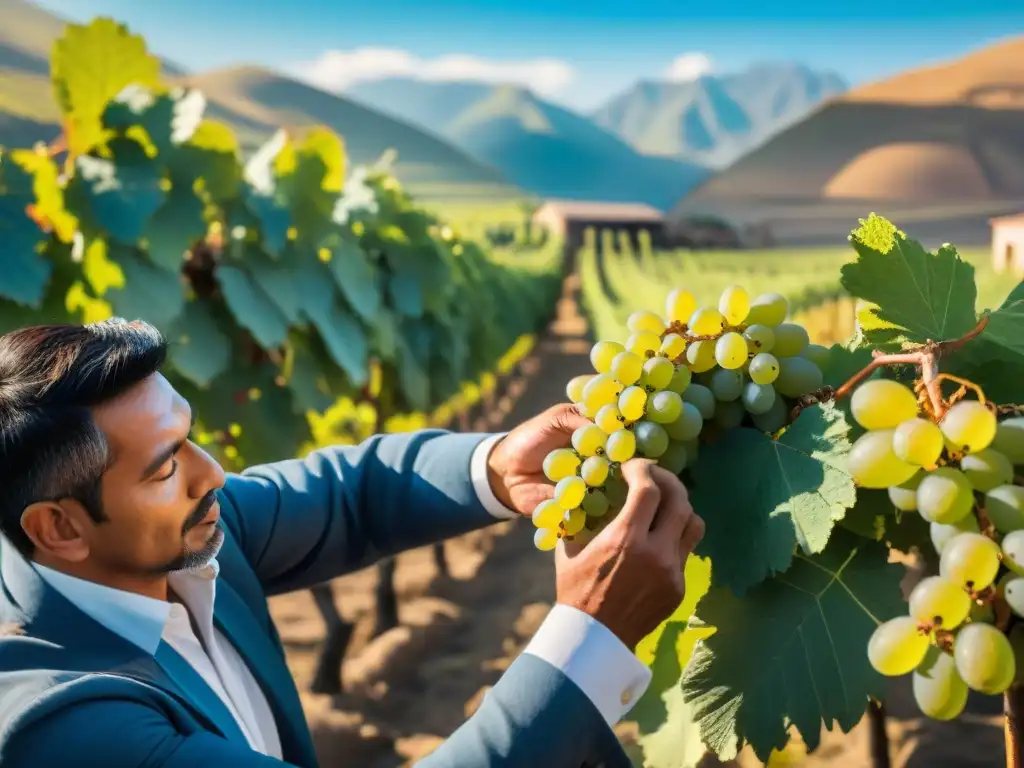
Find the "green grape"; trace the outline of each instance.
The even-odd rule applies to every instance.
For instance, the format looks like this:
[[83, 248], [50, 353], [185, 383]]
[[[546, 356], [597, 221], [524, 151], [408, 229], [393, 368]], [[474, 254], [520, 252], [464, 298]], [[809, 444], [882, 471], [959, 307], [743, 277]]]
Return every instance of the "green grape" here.
[[913, 672], [912, 687], [915, 701], [924, 715], [938, 721], [949, 721], [959, 716], [965, 708], [968, 698], [969, 689], [957, 671], [954, 657], [932, 646], [928, 651], [925, 661]]
[[721, 368], [731, 370], [740, 369], [747, 360], [748, 350], [747, 343], [739, 333], [733, 332], [726, 332], [715, 343], [714, 352], [716, 361]]
[[991, 448], [986, 448], [963, 457], [960, 463], [961, 469], [974, 489], [984, 493], [1002, 485], [1012, 483], [1014, 475], [1014, 469], [1009, 459], [999, 452]]
[[585, 387], [595, 376], [587, 374], [574, 377], [568, 382], [566, 389], [566, 393], [570, 401], [574, 403], [583, 403]]
[[1005, 455], [1014, 465], [1024, 465], [1024, 416], [1016, 416], [1004, 420], [998, 423], [995, 437], [990, 446]]
[[773, 384], [776, 390], [781, 394], [788, 397], [797, 397], [815, 391], [823, 386], [823, 375], [820, 369], [804, 357], [778, 357], [779, 372]]
[[747, 291], [740, 286], [733, 285], [726, 288], [721, 295], [719, 303], [719, 311], [730, 325], [738, 325], [744, 321], [750, 309], [750, 300]]
[[603, 456], [595, 456], [588, 457], [583, 463], [580, 472], [580, 476], [588, 486], [597, 487], [603, 486], [609, 474], [609, 461]]
[[623, 345], [613, 341], [598, 341], [591, 349], [590, 356], [590, 360], [593, 367], [598, 373], [611, 373], [612, 362], [617, 355], [625, 351], [625, 349]]
[[691, 317], [688, 326], [689, 332], [691, 336], [710, 336], [720, 334], [724, 327], [724, 318], [721, 312], [713, 308], [700, 308]]
[[540, 528], [535, 531], [534, 540], [535, 547], [541, 551], [550, 551], [555, 548], [559, 539], [559, 535], [557, 531], [545, 528]]
[[580, 456], [589, 457], [596, 455], [604, 446], [608, 437], [607, 433], [595, 424], [587, 424], [576, 429], [573, 433], [571, 438], [572, 446]]
[[756, 324], [748, 326], [743, 335], [747, 342], [749, 352], [755, 354], [771, 352], [775, 342], [775, 335], [772, 328], [765, 325]]
[[622, 385], [610, 374], [598, 374], [589, 381], [583, 391], [583, 402], [586, 407], [596, 413], [604, 405], [615, 403], [622, 390]]
[[624, 429], [611, 434], [606, 445], [605, 454], [610, 461], [618, 463], [622, 463], [629, 460], [634, 456], [636, 449], [636, 438], [632, 431], [628, 429]]
[[639, 310], [632, 313], [627, 319], [627, 328], [632, 333], [647, 332], [659, 335], [665, 331], [666, 327], [664, 320], [655, 313], [649, 310]]
[[711, 370], [716, 365], [715, 353], [716, 343], [712, 340], [701, 340], [689, 344], [686, 351], [686, 359], [693, 372], [700, 373]]
[[658, 464], [670, 472], [677, 475], [685, 469], [688, 457], [686, 449], [682, 442], [671, 440], [668, 445], [667, 449], [657, 459]]
[[1001, 593], [1008, 606], [1015, 615], [1019, 617], [1024, 617], [1024, 578], [1015, 574], [1009, 574], [1009, 578], [1005, 579], [1001, 584]]
[[696, 300], [693, 294], [689, 291], [679, 288], [675, 288], [668, 296], [666, 302], [666, 314], [670, 322], [683, 323], [687, 323], [696, 309]]
[[925, 467], [931, 467], [935, 465], [942, 452], [944, 443], [941, 431], [933, 422], [916, 417], [903, 422], [896, 427], [893, 439], [893, 451], [902, 460], [915, 465]]
[[965, 683], [974, 690], [987, 695], [999, 695], [1006, 691], [1013, 682], [1016, 672], [1014, 651], [1007, 637], [998, 628], [982, 623], [972, 623], [962, 628], [955, 638], [954, 645], [954, 658], [957, 671]]
[[681, 396], [684, 402], [689, 402], [696, 406], [705, 420], [710, 419], [714, 414], [716, 402], [713, 392], [706, 386], [699, 384], [692, 384]]
[[779, 361], [772, 355], [766, 352], [763, 352], [756, 355], [751, 359], [748, 371], [751, 381], [758, 385], [772, 384], [778, 377], [780, 370]]
[[580, 465], [580, 459], [573, 450], [566, 448], [552, 450], [545, 458], [543, 464], [543, 470], [546, 477], [556, 483], [566, 477], [575, 475], [577, 469]]
[[[847, 459], [847, 469], [856, 482], [862, 487], [879, 489], [902, 484], [911, 478], [918, 469], [895, 456], [892, 449], [893, 429], [867, 431], [854, 443]], [[920, 495], [918, 501], [920, 506]]]
[[586, 513], [578, 507], [564, 511], [562, 523], [562, 529], [565, 535], [570, 536], [575, 536], [583, 529], [586, 522]]
[[647, 418], [651, 421], [661, 424], [667, 424], [676, 420], [682, 411], [683, 401], [682, 397], [674, 392], [662, 391], [654, 394], [648, 399]]
[[924, 472], [919, 472], [901, 485], [891, 486], [887, 489], [890, 500], [895, 508], [900, 511], [909, 512], [917, 510], [917, 498], [916, 491], [920, 483], [924, 476]]
[[911, 390], [898, 382], [886, 379], [876, 379], [864, 383], [855, 389], [850, 400], [850, 408], [854, 418], [860, 426], [868, 430], [897, 428], [900, 423], [916, 417], [918, 413], [917, 398]]
[[918, 510], [922, 517], [930, 522], [949, 524], [955, 523], [971, 513], [974, 501], [973, 491], [967, 477], [960, 471], [951, 467], [940, 467], [926, 474], [918, 486], [916, 494]]
[[636, 423], [634, 427], [634, 433], [636, 440], [637, 452], [645, 458], [656, 459], [667, 450], [669, 442], [669, 436], [664, 427], [652, 421], [643, 420]]
[[532, 521], [536, 528], [556, 529], [561, 520], [565, 510], [553, 500], [546, 500], [539, 503], [535, 508], [532, 514]]
[[611, 373], [622, 385], [627, 387], [636, 383], [639, 379], [643, 371], [645, 359], [639, 356], [630, 352], [622, 352], [616, 356], [612, 362], [611, 369]]
[[958, 626], [966, 620], [970, 612], [972, 600], [963, 587], [941, 576], [931, 576], [923, 579], [914, 587], [909, 597], [909, 614], [919, 622], [950, 630]]
[[1000, 548], [993, 540], [979, 533], [964, 532], [959, 534], [946, 542], [940, 557], [940, 574], [957, 583], [979, 591], [991, 585], [995, 578], [1000, 566]]
[[738, 371], [719, 369], [712, 374], [709, 388], [718, 402], [725, 402], [738, 400], [743, 391], [744, 377]]
[[1002, 540], [1001, 545], [1001, 549], [1003, 556], [1003, 564], [1013, 572], [1019, 575], [1024, 575], [1024, 529], [1007, 533]]
[[929, 638], [919, 631], [917, 621], [909, 616], [901, 616], [889, 620], [879, 625], [870, 637], [868, 644], [868, 659], [873, 668], [883, 676], [899, 676], [909, 673], [921, 663], [929, 647]]
[[990, 624], [994, 624], [996, 620], [995, 613], [991, 603], [980, 603], [975, 602], [972, 606], [970, 617], [970, 622], [981, 622]]
[[801, 354], [807, 347], [809, 343], [809, 337], [806, 330], [797, 324], [789, 323], [783, 323], [774, 328], [775, 342], [771, 352], [778, 357], [791, 357]]
[[582, 478], [577, 476], [572, 476], [561, 479], [556, 485], [554, 492], [554, 501], [564, 510], [570, 510], [579, 506], [582, 501], [587, 489], [586, 484]]
[[610, 503], [606, 494], [600, 490], [591, 487], [584, 498], [581, 507], [588, 517], [597, 518], [604, 516], [609, 509]]
[[1018, 530], [1024, 530], [1024, 488], [1014, 485], [1007, 484], [996, 487], [987, 492], [985, 496], [985, 509], [988, 516], [998, 531], [1002, 533], [1008, 533]]
[[954, 404], [946, 413], [939, 426], [947, 440], [958, 450], [968, 453], [974, 453], [988, 447], [995, 437], [997, 422], [995, 414], [980, 402], [972, 400], [964, 400]]
[[717, 405], [715, 414], [713, 418], [714, 423], [719, 427], [724, 430], [736, 428], [740, 425], [745, 417], [747, 412], [742, 403], [737, 400], [721, 402]]
[[772, 407], [777, 397], [776, 391], [772, 384], [757, 384], [752, 381], [745, 385], [741, 396], [743, 406], [753, 415], [766, 414]]
[[930, 538], [936, 552], [941, 556], [947, 543], [955, 537], [962, 533], [980, 533], [980, 528], [977, 520], [972, 514], [955, 523], [949, 525], [937, 523], [930, 523]]
[[644, 364], [644, 372], [646, 376], [646, 385], [657, 391], [669, 388], [669, 386], [675, 373], [675, 366], [669, 360], [664, 357], [654, 357], [647, 360]]
[[774, 434], [789, 423], [790, 410], [785, 401], [782, 397], [775, 397], [769, 409], [765, 412], [761, 414], [757, 414], [751, 413], [752, 420], [757, 429], [770, 434]]
[[633, 334], [627, 339], [626, 350], [642, 358], [646, 358], [652, 356], [661, 347], [661, 339], [659, 335], [645, 331], [641, 331]]
[[783, 322], [789, 310], [788, 302], [785, 297], [777, 293], [768, 293], [757, 296], [752, 302], [746, 320], [749, 325], [761, 324], [773, 327], [777, 326]]
[[[628, 494], [628, 486], [614, 467], [602, 492], [607, 498], [610, 509], [620, 509], [624, 504]], [[592, 494], [597, 491], [591, 491]]]
[[631, 386], [623, 390], [618, 400], [618, 407], [623, 417], [629, 422], [634, 422], [641, 418], [644, 414], [647, 401], [647, 394], [645, 390], [639, 387]]
[[616, 405], [604, 405], [597, 413], [595, 417], [595, 424], [602, 430], [609, 435], [618, 430], [624, 428], [624, 418]]
[[680, 365], [675, 367], [672, 378], [666, 388], [681, 395], [688, 388], [692, 380], [692, 373], [691, 369], [684, 365]]
[[830, 354], [829, 348], [813, 343], [808, 345], [801, 355], [805, 357], [816, 365], [819, 369], [824, 370], [827, 368]]
[[675, 360], [684, 354], [686, 350], [687, 342], [683, 335], [672, 333], [666, 335], [662, 340], [659, 353], [670, 360]]
[[[672, 423], [666, 425], [666, 431], [673, 440], [684, 441], [695, 439], [700, 433], [703, 427], [704, 419], [698, 407], [694, 403], [684, 401], [679, 417]], [[695, 460], [695, 456], [690, 455], [690, 460]]]

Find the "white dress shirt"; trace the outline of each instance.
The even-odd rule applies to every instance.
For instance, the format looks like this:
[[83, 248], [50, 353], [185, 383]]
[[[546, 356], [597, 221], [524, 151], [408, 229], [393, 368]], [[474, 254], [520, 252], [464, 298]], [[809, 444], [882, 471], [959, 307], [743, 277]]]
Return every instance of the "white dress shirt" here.
[[[183, 571], [169, 574], [169, 585], [185, 605], [158, 600], [89, 582], [34, 564], [42, 579], [97, 622], [152, 655], [162, 641], [167, 643], [195, 669], [231, 712], [253, 750], [281, 760], [282, 756], [279, 734], [269, 704], [254, 676], [229, 640], [213, 626], [213, 613], [218, 567], [216, 560], [200, 571]], [[559, 604], [552, 609], [523, 652], [539, 657], [565, 674], [592, 702], [610, 727], [620, 720], [649, 686], [651, 671], [608, 629], [588, 615], [572, 607]], [[501, 434], [484, 439], [471, 458], [472, 482], [482, 505], [492, 516], [506, 520], [518, 515], [500, 503], [490, 486], [487, 470], [488, 456]], [[199, 636], [192, 629], [195, 622]]]

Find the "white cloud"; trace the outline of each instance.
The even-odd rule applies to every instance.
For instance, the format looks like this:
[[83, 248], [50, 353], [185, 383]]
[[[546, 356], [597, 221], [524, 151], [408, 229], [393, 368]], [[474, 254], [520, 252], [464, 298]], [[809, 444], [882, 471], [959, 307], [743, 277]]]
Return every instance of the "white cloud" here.
[[340, 92], [357, 83], [393, 77], [407, 77], [430, 81], [478, 81], [492, 83], [510, 83], [526, 86], [542, 96], [552, 96], [560, 93], [575, 80], [576, 72], [569, 64], [561, 60], [545, 58], [516, 61], [496, 61], [465, 54], [450, 54], [432, 58], [420, 58], [405, 50], [367, 47], [347, 51], [337, 50], [326, 51], [312, 61], [298, 64], [290, 68], [294, 74], [323, 89]]
[[665, 76], [668, 80], [681, 82], [694, 80], [705, 74], [709, 74], [713, 68], [712, 61], [706, 54], [698, 52], [689, 52], [676, 57], [665, 72]]

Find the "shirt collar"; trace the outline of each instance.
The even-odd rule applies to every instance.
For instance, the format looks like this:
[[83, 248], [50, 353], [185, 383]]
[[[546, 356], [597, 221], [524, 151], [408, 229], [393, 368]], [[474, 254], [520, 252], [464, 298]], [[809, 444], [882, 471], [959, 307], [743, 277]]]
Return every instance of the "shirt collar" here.
[[[36, 563], [31, 563], [42, 579], [51, 587], [98, 623], [151, 655], [156, 653], [171, 615], [171, 603], [77, 578]], [[169, 584], [194, 613], [197, 608], [211, 615], [195, 617], [204, 623], [212, 622], [213, 600], [216, 579], [219, 573], [219, 564], [214, 560], [201, 570], [169, 573]]]

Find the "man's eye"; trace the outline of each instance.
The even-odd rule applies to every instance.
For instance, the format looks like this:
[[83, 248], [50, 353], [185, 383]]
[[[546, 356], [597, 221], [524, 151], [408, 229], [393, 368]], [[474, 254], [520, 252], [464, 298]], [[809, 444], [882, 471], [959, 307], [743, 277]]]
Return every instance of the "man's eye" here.
[[176, 472], [178, 468], [178, 461], [175, 459], [171, 459], [171, 468], [168, 474], [157, 479], [161, 482], [166, 481], [173, 477]]

